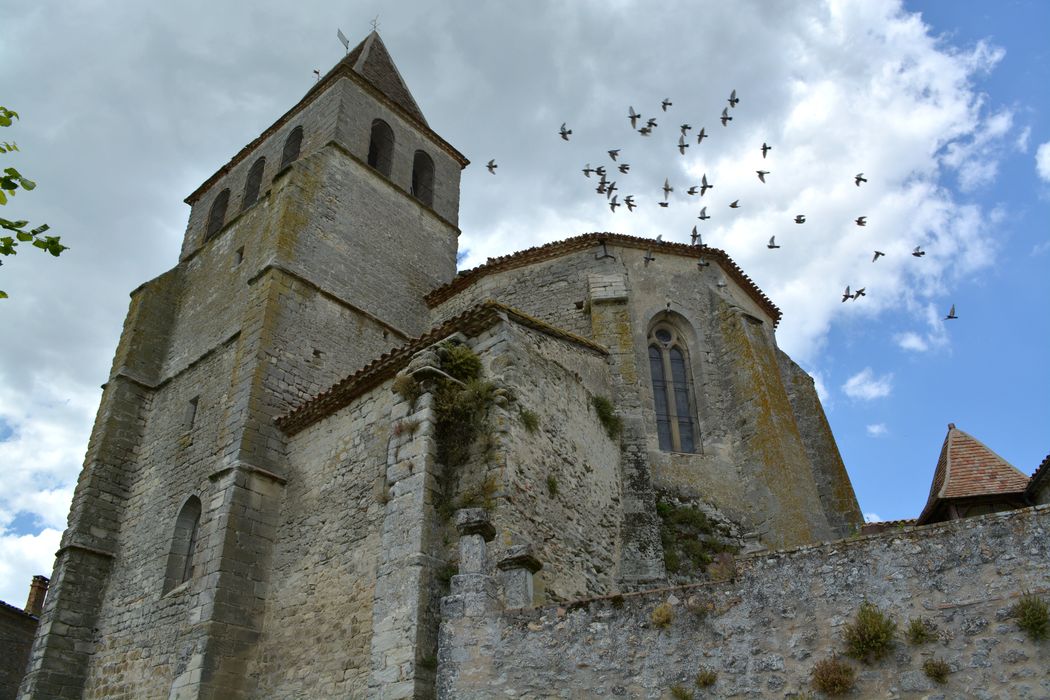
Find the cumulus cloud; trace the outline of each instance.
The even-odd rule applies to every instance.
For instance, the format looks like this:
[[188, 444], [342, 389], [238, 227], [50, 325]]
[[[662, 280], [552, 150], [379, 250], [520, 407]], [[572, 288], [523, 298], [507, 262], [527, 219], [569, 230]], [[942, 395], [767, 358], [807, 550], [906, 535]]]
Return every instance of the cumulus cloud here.
[[61, 531], [53, 528], [46, 528], [37, 533], [17, 535], [4, 532], [0, 533], [0, 550], [3, 554], [0, 558], [0, 600], [21, 608], [26, 600], [32, 576], [39, 574], [51, 577], [54, 561], [54, 555], [60, 543]]
[[892, 392], [892, 373], [888, 373], [877, 378], [870, 366], [862, 370], [848, 379], [842, 386], [843, 392], [852, 399], [868, 401], [889, 396]]
[[869, 512], [864, 514], [865, 522], [871, 523], [876, 522], [882, 522], [885, 520], [875, 512]]
[[888, 429], [886, 425], [882, 423], [872, 424], [866, 426], [866, 431], [869, 437], [882, 437], [888, 433]]
[[1036, 150], [1035, 158], [1036, 164], [1036, 170], [1039, 177], [1045, 181], [1050, 182], [1050, 141], [1040, 145]]

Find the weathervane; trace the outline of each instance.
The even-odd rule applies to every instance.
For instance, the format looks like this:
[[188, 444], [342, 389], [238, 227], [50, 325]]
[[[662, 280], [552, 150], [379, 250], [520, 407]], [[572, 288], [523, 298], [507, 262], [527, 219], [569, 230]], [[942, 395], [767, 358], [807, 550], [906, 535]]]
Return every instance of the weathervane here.
[[342, 30], [337, 28], [337, 36], [339, 40], [343, 45], [346, 51], [347, 55], [349, 51], [349, 41], [347, 37], [340, 31]]
[[374, 32], [378, 31], [379, 23], [379, 15], [377, 14], [375, 18], [371, 21], [371, 25], [373, 32]]

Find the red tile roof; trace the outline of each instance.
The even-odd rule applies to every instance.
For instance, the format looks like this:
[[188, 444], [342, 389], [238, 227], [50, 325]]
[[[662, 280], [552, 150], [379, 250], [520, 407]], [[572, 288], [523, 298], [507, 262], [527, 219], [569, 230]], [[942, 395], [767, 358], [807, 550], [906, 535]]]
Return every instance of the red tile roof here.
[[1026, 490], [1031, 494], [1033, 494], [1039, 484], [1050, 477], [1050, 455], [1047, 455], [1039, 466], [1032, 475]]
[[[485, 264], [459, 274], [452, 282], [434, 289], [426, 295], [425, 302], [432, 308], [470, 286], [483, 276], [497, 272], [519, 268], [596, 246], [602, 242], [612, 245], [681, 255], [696, 258], [702, 250], [685, 243], [663, 241], [608, 232], [593, 232], [530, 248], [507, 255], [489, 259]], [[781, 317], [781, 311], [723, 250], [703, 245], [702, 254], [706, 260], [717, 262], [755, 301], [763, 309], [773, 318], [775, 327]]]
[[1024, 492], [1030, 479], [971, 435], [950, 424], [939, 457], [927, 504], [918, 519], [920, 525], [928, 521], [939, 502], [948, 499], [957, 499], [999, 495], [1018, 495]]

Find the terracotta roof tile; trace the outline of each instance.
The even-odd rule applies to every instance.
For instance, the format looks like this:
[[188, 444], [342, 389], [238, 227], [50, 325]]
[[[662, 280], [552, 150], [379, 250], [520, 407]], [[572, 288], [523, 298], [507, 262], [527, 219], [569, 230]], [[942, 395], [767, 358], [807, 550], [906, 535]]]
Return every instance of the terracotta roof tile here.
[[1033, 493], [1038, 484], [1047, 479], [1050, 478], [1050, 455], [1047, 455], [1039, 466], [1032, 475], [1026, 490]]
[[921, 525], [931, 516], [938, 503], [943, 500], [1023, 493], [1028, 485], [1029, 478], [971, 435], [950, 424], [940, 453], [927, 503], [918, 520]]
[[[489, 259], [485, 264], [459, 274], [452, 282], [434, 289], [426, 295], [425, 302], [432, 308], [463, 290], [485, 275], [522, 267], [593, 247], [603, 241], [608, 244], [693, 257], [697, 257], [702, 250], [689, 244], [665, 241], [608, 232], [593, 232], [530, 248], [507, 255]], [[702, 252], [706, 260], [717, 262], [774, 320], [774, 325], [778, 324], [781, 317], [780, 310], [723, 250], [703, 245]]]

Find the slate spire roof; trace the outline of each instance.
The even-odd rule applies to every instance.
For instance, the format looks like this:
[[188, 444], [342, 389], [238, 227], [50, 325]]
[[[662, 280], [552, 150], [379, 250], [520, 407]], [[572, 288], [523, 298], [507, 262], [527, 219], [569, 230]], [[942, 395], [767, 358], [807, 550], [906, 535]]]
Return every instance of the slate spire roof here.
[[918, 524], [925, 524], [933, 515], [938, 505], [944, 500], [1003, 495], [1018, 495], [1024, 492], [1030, 479], [985, 445], [967, 433], [957, 428], [954, 423], [950, 423], [939, 457], [927, 503], [918, 519]]
[[358, 74], [364, 78], [388, 98], [425, 125], [429, 126], [420, 109], [410, 92], [385, 45], [376, 31], [372, 31], [365, 39], [354, 48], [332, 70], [338, 69], [340, 65], [347, 65]]

